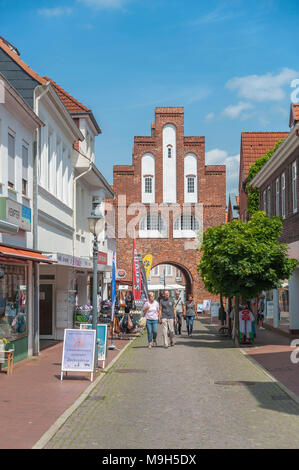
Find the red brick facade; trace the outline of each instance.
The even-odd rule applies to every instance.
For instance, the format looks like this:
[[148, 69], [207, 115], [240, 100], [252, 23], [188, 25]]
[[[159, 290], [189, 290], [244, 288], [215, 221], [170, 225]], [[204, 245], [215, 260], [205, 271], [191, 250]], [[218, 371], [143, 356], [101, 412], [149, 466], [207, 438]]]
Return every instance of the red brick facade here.
[[[128, 224], [137, 214], [126, 215], [126, 222], [123, 214], [131, 203], [142, 203], [142, 179], [141, 164], [142, 156], [146, 153], [151, 153], [155, 159], [155, 204], [163, 204], [163, 127], [167, 124], [173, 124], [176, 129], [176, 196], [177, 202], [181, 207], [184, 203], [184, 158], [186, 154], [191, 153], [197, 157], [197, 186], [198, 202], [203, 204], [203, 229], [225, 222], [226, 194], [226, 167], [221, 165], [213, 166], [205, 166], [205, 137], [184, 137], [184, 108], [155, 108], [155, 121], [151, 126], [151, 136], [134, 137], [133, 160], [132, 165], [114, 165], [113, 187], [116, 197], [114, 202], [116, 213], [117, 263], [117, 268], [122, 268], [126, 270], [128, 276], [122, 282], [132, 282], [132, 254], [133, 244], [132, 239], [126, 235], [125, 229]], [[172, 264], [182, 271], [186, 278], [187, 292], [192, 292], [197, 303], [206, 298], [212, 298], [212, 296], [204, 290], [202, 281], [196, 269], [200, 258], [200, 252], [193, 248], [186, 249], [186, 242], [191, 242], [195, 239], [173, 238], [173, 214], [170, 210], [169, 221], [168, 238], [138, 238], [138, 226], [136, 233], [136, 244], [138, 252], [143, 256], [147, 254], [153, 254], [153, 267], [159, 264]], [[119, 202], [122, 195], [126, 196], [125, 206], [120, 209]], [[146, 210], [149, 210], [150, 204], [145, 204]], [[196, 206], [192, 204], [192, 213]]]

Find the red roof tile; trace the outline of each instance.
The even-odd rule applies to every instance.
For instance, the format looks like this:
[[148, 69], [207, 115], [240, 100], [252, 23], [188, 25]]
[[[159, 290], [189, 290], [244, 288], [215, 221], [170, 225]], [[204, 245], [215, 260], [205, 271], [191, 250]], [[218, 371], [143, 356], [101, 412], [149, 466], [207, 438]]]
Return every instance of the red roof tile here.
[[51, 79], [47, 77], [43, 77], [45, 80], [50, 81], [56, 92], [63, 103], [64, 105], [70, 113], [86, 113], [90, 111], [90, 109], [85, 106], [68, 93], [63, 89], [55, 82]]
[[[240, 177], [247, 178], [249, 169], [252, 164], [259, 158], [265, 154], [266, 154], [268, 150], [272, 149], [280, 139], [286, 138], [289, 132], [242, 132], [241, 135], [240, 167]], [[244, 173], [241, 174], [242, 169], [244, 169]]]

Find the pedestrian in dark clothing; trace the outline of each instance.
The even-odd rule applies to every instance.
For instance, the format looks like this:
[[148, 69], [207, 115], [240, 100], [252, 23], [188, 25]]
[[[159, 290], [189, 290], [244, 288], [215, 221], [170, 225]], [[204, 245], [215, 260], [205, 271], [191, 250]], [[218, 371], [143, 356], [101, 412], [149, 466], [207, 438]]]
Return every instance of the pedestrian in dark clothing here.
[[185, 305], [184, 319], [185, 318], [186, 319], [186, 323], [188, 335], [192, 337], [193, 326], [195, 315], [195, 306], [193, 298], [194, 297], [190, 294], [189, 293], [188, 300]]

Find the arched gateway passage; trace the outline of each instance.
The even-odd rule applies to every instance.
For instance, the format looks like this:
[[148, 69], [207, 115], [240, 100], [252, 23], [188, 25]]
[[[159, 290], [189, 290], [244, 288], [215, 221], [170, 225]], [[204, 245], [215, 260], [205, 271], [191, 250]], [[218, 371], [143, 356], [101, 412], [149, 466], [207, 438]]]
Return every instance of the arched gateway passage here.
[[192, 275], [188, 269], [184, 266], [178, 262], [172, 261], [166, 260], [168, 261], [158, 263], [152, 266], [148, 286], [149, 290], [157, 291], [156, 293], [163, 291], [163, 285], [164, 283], [167, 289], [173, 292], [177, 290], [184, 292], [186, 299], [190, 293], [193, 295], [193, 280]]

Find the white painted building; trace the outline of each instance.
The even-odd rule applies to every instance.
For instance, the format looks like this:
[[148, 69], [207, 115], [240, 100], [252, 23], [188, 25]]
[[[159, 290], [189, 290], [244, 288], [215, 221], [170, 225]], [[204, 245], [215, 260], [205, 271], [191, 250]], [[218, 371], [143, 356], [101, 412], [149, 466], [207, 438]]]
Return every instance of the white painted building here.
[[34, 292], [32, 278], [33, 264], [45, 258], [33, 251], [32, 211], [33, 197], [33, 150], [36, 131], [45, 125], [38, 117], [20, 95], [0, 72], [0, 338], [5, 337], [15, 348], [15, 361], [25, 358], [33, 352], [33, 304]]

